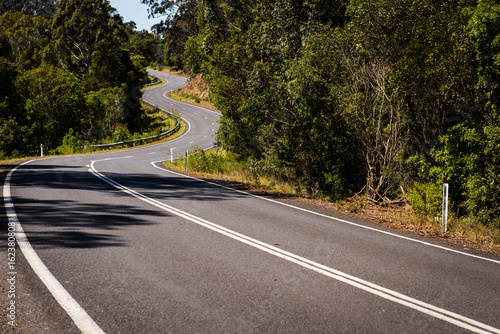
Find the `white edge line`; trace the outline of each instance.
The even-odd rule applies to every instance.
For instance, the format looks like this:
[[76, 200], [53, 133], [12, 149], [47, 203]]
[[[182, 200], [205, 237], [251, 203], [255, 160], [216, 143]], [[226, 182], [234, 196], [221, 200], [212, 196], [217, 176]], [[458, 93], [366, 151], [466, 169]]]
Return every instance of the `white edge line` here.
[[18, 168], [35, 160], [30, 160], [12, 169], [8, 174], [5, 180], [3, 190], [3, 194], [7, 216], [9, 221], [9, 225], [13, 224], [15, 227], [15, 232], [17, 243], [22, 252], [36, 274], [44, 284], [56, 300], [71, 318], [79, 329], [84, 333], [91, 333], [99, 334], [104, 332], [70, 294], [53, 275], [36, 253], [28, 239], [17, 216], [11, 196], [10, 185], [10, 181], [13, 174]]
[[428, 246], [463, 255], [487, 261], [500, 264], [500, 261], [473, 254], [471, 254], [457, 250], [419, 240], [371, 227], [334, 217], [330, 216], [282, 202], [268, 198], [256, 195], [251, 193], [236, 189], [188, 175], [175, 172], [155, 165], [164, 161], [150, 162], [155, 168], [174, 174], [181, 176], [198, 180], [212, 185], [243, 194], [291, 208], [314, 215], [333, 220], [354, 226], [381, 233], [406, 240], [422, 244]]
[[421, 301], [362, 279], [318, 263], [270, 245], [221, 226], [183, 211], [151, 198], [124, 186], [106, 176], [95, 169], [93, 161], [90, 170], [90, 172], [112, 186], [134, 197], [159, 208], [226, 236], [278, 257], [334, 279], [350, 285], [396, 303], [413, 309], [431, 316], [477, 333], [500, 333], [500, 330], [488, 325]]

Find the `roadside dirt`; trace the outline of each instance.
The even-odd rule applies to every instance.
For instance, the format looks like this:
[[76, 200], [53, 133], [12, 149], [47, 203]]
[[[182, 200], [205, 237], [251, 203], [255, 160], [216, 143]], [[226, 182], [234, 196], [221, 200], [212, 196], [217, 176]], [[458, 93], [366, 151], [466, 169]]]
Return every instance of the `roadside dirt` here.
[[201, 74], [199, 74], [190, 80], [186, 86], [181, 87], [177, 94], [181, 95], [185, 93], [186, 93], [192, 96], [195, 96], [201, 99], [205, 99], [208, 98], [209, 92], [209, 88], [208, 84], [204, 81]]

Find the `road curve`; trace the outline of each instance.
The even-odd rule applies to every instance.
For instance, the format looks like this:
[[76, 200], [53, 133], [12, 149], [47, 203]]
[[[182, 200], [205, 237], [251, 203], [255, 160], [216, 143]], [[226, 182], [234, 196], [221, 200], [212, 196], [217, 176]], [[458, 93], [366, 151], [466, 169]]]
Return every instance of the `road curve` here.
[[[186, 83], [184, 78], [155, 74], [167, 80], [167, 84], [146, 90], [144, 99], [166, 110], [176, 110], [189, 125], [186, 134], [172, 141], [129, 150], [85, 156], [39, 159], [21, 166], [9, 176], [5, 186], [19, 222], [36, 256], [77, 305], [65, 306], [68, 297], [64, 295], [59, 303], [30, 267], [24, 255], [18, 254], [16, 263], [21, 287], [44, 308], [44, 317], [51, 319], [50, 333], [104, 332], [109, 333], [416, 333], [500, 333], [500, 258], [450, 246], [438, 240], [428, 240], [313, 208], [284, 199], [262, 198], [164, 170], [157, 162], [169, 159], [171, 147], [179, 155], [194, 145], [205, 148], [213, 145], [219, 115], [215, 112], [170, 100], [165, 93]], [[75, 306], [85, 312], [73, 314]]]

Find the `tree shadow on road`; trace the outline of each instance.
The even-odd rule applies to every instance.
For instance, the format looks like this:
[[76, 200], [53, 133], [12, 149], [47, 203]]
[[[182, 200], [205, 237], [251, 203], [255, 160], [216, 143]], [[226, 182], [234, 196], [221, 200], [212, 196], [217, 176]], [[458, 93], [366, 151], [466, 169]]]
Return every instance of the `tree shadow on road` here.
[[[12, 197], [17, 215], [31, 243], [42, 247], [85, 248], [112, 247], [127, 246], [127, 238], [123, 231], [129, 227], [154, 225], [173, 215], [149, 205], [106, 183], [81, 166], [51, 165], [47, 166], [27, 164], [21, 167], [13, 175], [11, 182]], [[155, 174], [131, 174], [107, 173], [106, 176], [121, 184], [149, 197], [168, 204], [170, 200], [194, 200], [199, 204], [209, 201], [231, 200], [245, 195], [214, 186], [198, 180], [174, 176], [159, 176]], [[5, 215], [5, 209], [2, 202], [0, 225], [1, 233], [6, 236], [8, 221]], [[7, 173], [4, 168], [0, 177], [2, 188]]]

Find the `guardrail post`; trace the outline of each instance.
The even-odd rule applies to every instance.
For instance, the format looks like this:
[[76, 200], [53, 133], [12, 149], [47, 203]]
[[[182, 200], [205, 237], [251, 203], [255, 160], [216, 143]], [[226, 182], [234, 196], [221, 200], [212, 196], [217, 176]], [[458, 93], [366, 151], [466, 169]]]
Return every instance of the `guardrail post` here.
[[447, 232], [447, 228], [448, 202], [448, 183], [444, 183], [443, 185], [442, 200], [442, 228], [444, 232]]

